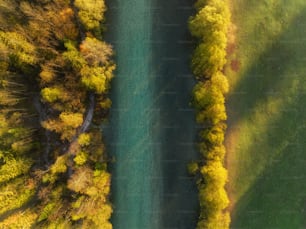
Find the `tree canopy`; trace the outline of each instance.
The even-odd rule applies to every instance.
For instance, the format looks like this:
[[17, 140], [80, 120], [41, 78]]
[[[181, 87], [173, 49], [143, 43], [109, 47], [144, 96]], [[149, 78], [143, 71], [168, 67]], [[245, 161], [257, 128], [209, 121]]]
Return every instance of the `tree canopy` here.
[[107, 157], [99, 128], [91, 125], [94, 120], [100, 122], [105, 119], [111, 103], [108, 97], [109, 86], [115, 66], [112, 60], [113, 51], [111, 46], [102, 40], [105, 5], [103, 0], [81, 0], [69, 1], [65, 0], [37, 1], [1, 0], [0, 5], [0, 97], [0, 214], [2, 218], [0, 228], [96, 228], [107, 229], [112, 227], [109, 221], [112, 211], [109, 199], [111, 177], [107, 170]]
[[196, 121], [203, 125], [203, 129], [199, 132], [199, 150], [202, 157], [199, 162], [192, 162], [189, 166], [189, 171], [199, 177], [197, 182], [199, 191], [199, 200], [201, 209], [199, 219], [197, 226], [198, 229], [229, 229], [230, 217], [227, 209], [229, 202], [225, 189], [225, 185], [227, 181], [227, 172], [223, 165], [225, 153], [224, 140], [224, 133], [226, 129], [225, 122], [227, 118], [225, 104], [225, 94], [229, 91], [229, 86], [226, 77], [223, 73], [223, 69], [226, 62], [226, 57], [227, 35], [230, 23], [230, 14], [228, 1], [220, 0], [198, 0], [195, 4], [197, 11], [195, 15], [190, 18], [189, 23], [189, 28], [191, 33], [197, 40], [197, 46], [194, 51], [191, 66], [194, 74], [198, 80], [193, 90], [193, 105], [196, 110]]

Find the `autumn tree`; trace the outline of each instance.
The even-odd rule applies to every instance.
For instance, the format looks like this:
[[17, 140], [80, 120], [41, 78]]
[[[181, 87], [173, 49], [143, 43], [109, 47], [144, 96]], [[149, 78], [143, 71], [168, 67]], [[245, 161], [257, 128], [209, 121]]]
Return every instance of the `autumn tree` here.
[[[1, 98], [0, 107], [0, 213], [3, 217], [0, 227], [7, 228], [100, 228], [107, 229], [112, 227], [109, 221], [112, 212], [112, 208], [108, 200], [111, 176], [107, 171], [107, 157], [100, 130], [92, 125], [92, 121], [104, 119], [111, 103], [108, 97], [109, 86], [115, 66], [112, 60], [113, 51], [111, 46], [102, 40], [102, 29], [106, 7], [103, 0], [95, 1], [76, 0], [32, 1], [2, 0], [0, 4], [0, 94]], [[23, 214], [17, 209], [24, 209]]]
[[223, 165], [225, 153], [225, 148], [223, 144], [226, 127], [225, 122], [227, 118], [225, 104], [225, 95], [229, 89], [228, 83], [226, 77], [223, 73], [223, 69], [226, 62], [226, 57], [227, 35], [230, 22], [230, 14], [228, 1], [220, 0], [198, 0], [195, 4], [196, 14], [189, 19], [189, 28], [191, 33], [197, 40], [198, 44], [194, 51], [191, 65], [193, 73], [198, 81], [193, 90], [193, 96], [192, 103], [196, 111], [196, 121], [204, 126], [199, 135], [199, 150], [202, 157], [198, 163], [194, 162], [189, 165], [189, 171], [198, 177], [199, 200], [201, 209], [197, 226], [198, 229], [229, 229], [230, 217], [227, 209], [229, 202], [225, 188], [227, 180], [227, 172]]

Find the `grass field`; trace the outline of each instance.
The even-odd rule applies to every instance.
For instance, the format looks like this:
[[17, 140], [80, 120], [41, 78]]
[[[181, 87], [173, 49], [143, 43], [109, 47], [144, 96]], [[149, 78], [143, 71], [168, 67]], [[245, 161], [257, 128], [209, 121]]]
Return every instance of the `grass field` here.
[[249, 0], [232, 0], [233, 20], [236, 26], [236, 38], [232, 40], [232, 49], [227, 71], [231, 86], [227, 104], [228, 114], [228, 128], [226, 144], [228, 149], [227, 166], [229, 170], [229, 183], [228, 188], [232, 204], [232, 229], [301, 229], [306, 227], [306, 93], [306, 2], [302, 0], [287, 1], [281, 0], [267, 0], [263, 1]]

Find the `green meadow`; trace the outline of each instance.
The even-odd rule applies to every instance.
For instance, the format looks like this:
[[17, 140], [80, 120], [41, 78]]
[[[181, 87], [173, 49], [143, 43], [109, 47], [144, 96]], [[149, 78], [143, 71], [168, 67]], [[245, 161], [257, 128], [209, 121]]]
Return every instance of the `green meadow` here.
[[235, 25], [232, 29], [228, 60], [227, 73], [230, 83], [230, 92], [227, 99], [228, 123], [228, 129], [226, 139], [227, 153], [227, 166], [229, 170], [229, 182], [227, 187], [232, 203], [231, 209], [232, 217], [231, 229], [300, 229], [306, 227], [306, 0], [300, 0], [286, 1], [282, 0], [232, 0], [232, 20]]

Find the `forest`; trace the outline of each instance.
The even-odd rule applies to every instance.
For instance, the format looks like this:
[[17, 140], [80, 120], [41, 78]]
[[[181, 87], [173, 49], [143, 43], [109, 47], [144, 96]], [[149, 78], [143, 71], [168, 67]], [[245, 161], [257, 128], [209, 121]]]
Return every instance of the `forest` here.
[[113, 51], [111, 46], [103, 41], [105, 3], [101, 1], [87, 0], [22, 1], [2, 0], [0, 6], [1, 29], [0, 33], [1, 71], [1, 92], [0, 186], [0, 228], [112, 228], [109, 220], [112, 213], [112, 208], [109, 199], [111, 177], [107, 167], [107, 157], [99, 125], [108, 115], [111, 102], [108, 96], [109, 84], [113, 76], [115, 65], [112, 60]]

